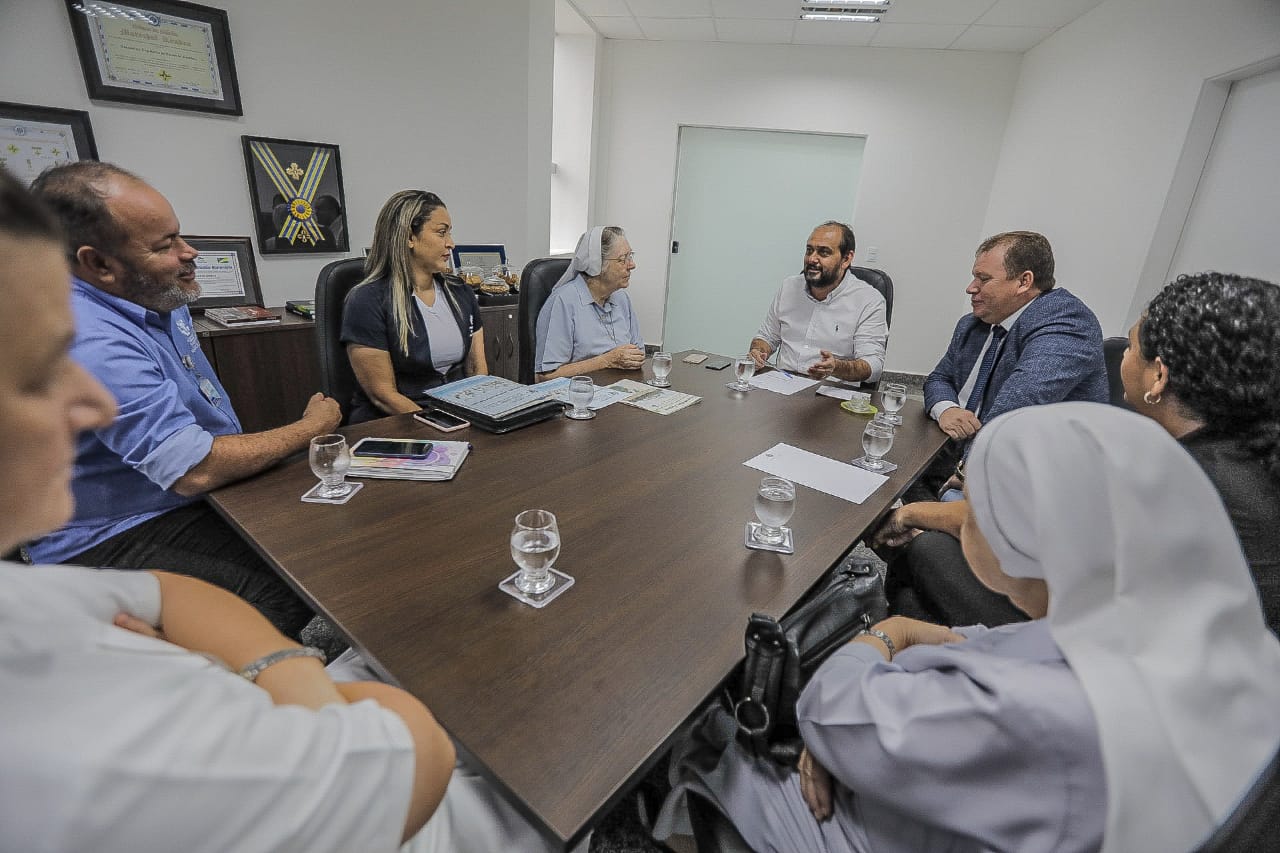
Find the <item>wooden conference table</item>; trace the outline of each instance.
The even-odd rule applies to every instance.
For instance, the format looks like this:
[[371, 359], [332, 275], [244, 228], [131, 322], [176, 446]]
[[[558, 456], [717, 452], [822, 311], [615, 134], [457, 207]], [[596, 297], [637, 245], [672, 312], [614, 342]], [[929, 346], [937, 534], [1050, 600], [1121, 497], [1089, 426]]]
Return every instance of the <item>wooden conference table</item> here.
[[[677, 354], [670, 380], [674, 389], [700, 395], [702, 402], [666, 417], [616, 403], [585, 423], [559, 418], [499, 437], [471, 429], [444, 435], [401, 415], [347, 429], [347, 435], [468, 439], [475, 448], [453, 481], [442, 483], [372, 480], [345, 506], [302, 503], [298, 497], [316, 482], [304, 457], [212, 494], [213, 505], [386, 676], [420, 698], [480, 769], [550, 838], [572, 846], [659, 757], [671, 738], [741, 659], [746, 618], [753, 610], [782, 616], [842, 557], [944, 445], [945, 436], [912, 399], [887, 459], [901, 467], [861, 506], [800, 486], [793, 520], [796, 552], [788, 555], [746, 549], [742, 540], [762, 473], [741, 463], [781, 441], [841, 461], [861, 455], [860, 436], [868, 417], [846, 413], [836, 400], [805, 390], [789, 397], [758, 389], [745, 394], [726, 389], [733, 373], [684, 364]], [[563, 551], [555, 566], [574, 576], [577, 584], [541, 610], [528, 607], [498, 590], [497, 584], [514, 571], [508, 541], [514, 515], [529, 507], [552, 510], [559, 520]], [[608, 371], [595, 375], [597, 386], [639, 376], [634, 372]]]

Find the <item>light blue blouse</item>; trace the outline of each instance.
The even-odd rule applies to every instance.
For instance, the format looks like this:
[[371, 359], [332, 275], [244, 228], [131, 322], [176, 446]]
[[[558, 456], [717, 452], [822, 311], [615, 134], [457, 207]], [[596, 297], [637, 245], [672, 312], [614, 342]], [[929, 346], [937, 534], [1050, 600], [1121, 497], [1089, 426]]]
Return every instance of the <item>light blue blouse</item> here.
[[535, 371], [541, 373], [554, 371], [563, 365], [594, 357], [629, 343], [643, 349], [644, 341], [626, 290], [615, 291], [601, 307], [594, 302], [584, 277], [579, 275], [554, 289], [538, 315]]

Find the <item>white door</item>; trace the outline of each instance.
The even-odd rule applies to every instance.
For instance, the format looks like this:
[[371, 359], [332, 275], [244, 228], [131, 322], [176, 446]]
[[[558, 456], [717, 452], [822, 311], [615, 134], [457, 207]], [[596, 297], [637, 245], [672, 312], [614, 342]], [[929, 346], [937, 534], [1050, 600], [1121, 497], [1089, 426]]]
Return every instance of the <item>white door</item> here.
[[683, 126], [679, 133], [678, 167], [662, 346], [667, 350], [700, 349], [729, 356], [744, 354], [784, 276], [801, 273], [806, 240], [814, 227], [827, 219], [852, 223], [865, 137]]

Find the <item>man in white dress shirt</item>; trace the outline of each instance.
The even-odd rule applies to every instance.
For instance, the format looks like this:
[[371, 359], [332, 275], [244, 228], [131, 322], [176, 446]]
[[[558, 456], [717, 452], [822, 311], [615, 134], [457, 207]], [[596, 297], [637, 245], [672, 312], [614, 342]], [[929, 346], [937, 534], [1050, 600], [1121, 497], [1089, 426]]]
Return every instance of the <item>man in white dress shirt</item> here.
[[750, 346], [749, 353], [759, 368], [777, 351], [777, 368], [821, 379], [829, 377], [853, 382], [876, 381], [882, 371], [888, 334], [886, 302], [878, 290], [857, 278], [850, 270], [854, 259], [855, 239], [852, 229], [845, 224], [830, 220], [815, 228], [807, 241], [802, 274], [785, 278]]

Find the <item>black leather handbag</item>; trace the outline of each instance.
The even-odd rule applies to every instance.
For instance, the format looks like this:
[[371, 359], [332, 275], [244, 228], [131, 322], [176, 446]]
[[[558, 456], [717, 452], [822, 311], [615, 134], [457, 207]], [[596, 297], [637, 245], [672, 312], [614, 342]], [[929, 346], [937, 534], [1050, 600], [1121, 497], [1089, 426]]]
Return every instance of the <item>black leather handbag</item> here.
[[729, 696], [739, 742], [757, 756], [766, 757], [786, 766], [795, 766], [803, 746], [797, 726], [796, 706], [800, 693], [818, 666], [834, 651], [862, 630], [884, 619], [888, 610], [880, 573], [872, 562], [851, 555], [837, 568], [829, 584], [781, 621], [760, 613], [751, 615], [745, 635], [746, 657], [738, 690]]

